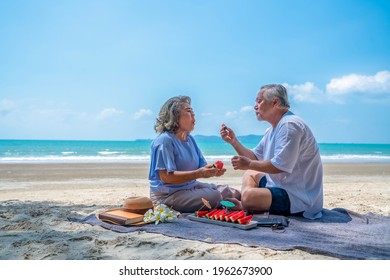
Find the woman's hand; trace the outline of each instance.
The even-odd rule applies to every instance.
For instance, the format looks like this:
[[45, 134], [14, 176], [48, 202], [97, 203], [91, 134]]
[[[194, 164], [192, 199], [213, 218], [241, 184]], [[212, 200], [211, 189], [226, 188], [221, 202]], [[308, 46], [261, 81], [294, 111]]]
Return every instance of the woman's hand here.
[[215, 167], [214, 163], [213, 165], [207, 165], [204, 167], [209, 168], [209, 166], [216, 171], [213, 176], [219, 177], [224, 175], [226, 171], [226, 168], [222, 168], [220, 169]]
[[[218, 172], [223, 170], [219, 170], [213, 167], [213, 165], [209, 164], [205, 166], [198, 169], [198, 173], [200, 178], [208, 178], [212, 177], [217, 176]], [[219, 176], [221, 176], [220, 174]]]
[[220, 169], [216, 168], [217, 172], [215, 176], [219, 177], [224, 175], [226, 171], [226, 169], [224, 168]]

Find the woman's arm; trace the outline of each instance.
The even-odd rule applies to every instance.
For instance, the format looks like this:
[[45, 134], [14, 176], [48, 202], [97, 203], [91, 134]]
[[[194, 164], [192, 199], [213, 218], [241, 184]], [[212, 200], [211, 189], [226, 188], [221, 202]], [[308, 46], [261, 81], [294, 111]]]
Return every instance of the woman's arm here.
[[163, 183], [170, 184], [180, 184], [201, 178], [209, 178], [215, 176], [221, 176], [224, 172], [221, 175], [221, 170], [219, 170], [215, 168], [211, 165], [207, 165], [205, 166], [200, 168], [192, 171], [177, 171], [169, 172], [166, 170], [158, 170], [160, 179]]

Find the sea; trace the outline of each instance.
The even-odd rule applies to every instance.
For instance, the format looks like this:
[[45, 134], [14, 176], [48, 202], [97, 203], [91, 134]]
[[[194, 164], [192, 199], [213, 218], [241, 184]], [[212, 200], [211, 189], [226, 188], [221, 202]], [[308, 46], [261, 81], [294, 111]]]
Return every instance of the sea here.
[[[5, 163], [35, 163], [88, 162], [92, 163], [96, 162], [116, 162], [139, 163], [148, 163], [150, 160], [150, 151], [151, 139], [137, 139], [139, 140], [123, 141], [65, 140], [0, 140], [0, 164]], [[365, 144], [343, 143], [319, 143], [321, 157], [323, 162], [390, 162], [390, 144]], [[217, 136], [208, 136], [196, 135], [195, 138], [207, 161], [212, 162], [217, 160], [228, 161], [236, 154], [233, 148], [227, 143]], [[263, 136], [260, 135], [248, 135], [239, 137], [242, 144], [248, 148], [254, 148]]]

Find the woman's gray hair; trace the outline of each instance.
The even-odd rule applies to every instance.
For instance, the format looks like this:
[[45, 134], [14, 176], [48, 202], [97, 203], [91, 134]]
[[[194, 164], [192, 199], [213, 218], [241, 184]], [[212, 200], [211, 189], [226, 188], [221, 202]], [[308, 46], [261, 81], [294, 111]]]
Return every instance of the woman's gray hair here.
[[157, 119], [154, 128], [157, 133], [161, 133], [166, 131], [171, 133], [175, 133], [179, 127], [179, 120], [180, 110], [183, 105], [187, 103], [191, 105], [191, 99], [187, 96], [176, 96], [167, 100], [161, 108]]
[[282, 85], [278, 84], [268, 84], [270, 85], [265, 85], [261, 87], [260, 91], [263, 90], [263, 98], [270, 102], [274, 99], [272, 98], [278, 98], [280, 102], [280, 107], [290, 108], [290, 106], [289, 102], [286, 88]]

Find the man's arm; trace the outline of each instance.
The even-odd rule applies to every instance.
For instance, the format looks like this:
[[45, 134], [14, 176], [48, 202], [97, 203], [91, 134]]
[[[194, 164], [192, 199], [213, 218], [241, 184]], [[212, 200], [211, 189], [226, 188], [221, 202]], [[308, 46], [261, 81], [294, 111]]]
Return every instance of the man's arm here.
[[254, 153], [249, 149], [244, 146], [237, 140], [236, 141], [234, 144], [232, 144], [233, 147], [240, 156], [244, 156], [253, 160], [255, 160], [257, 159]]
[[255, 160], [251, 160], [248, 169], [259, 171], [265, 173], [271, 174], [275, 174], [280, 173], [285, 171], [279, 169], [272, 164], [270, 160], [263, 161]]
[[270, 160], [262, 161], [257, 160], [255, 159], [251, 159], [247, 157], [243, 156], [234, 156], [231, 161], [234, 169], [247, 170], [249, 170], [248, 169], [257, 171], [270, 174], [274, 174], [284, 172], [284, 171], [279, 169], [272, 164]]
[[254, 160], [256, 157], [252, 151], [241, 144], [235, 135], [234, 131], [230, 128], [223, 124], [220, 131], [220, 134], [223, 140], [232, 145], [232, 146], [238, 154]]

